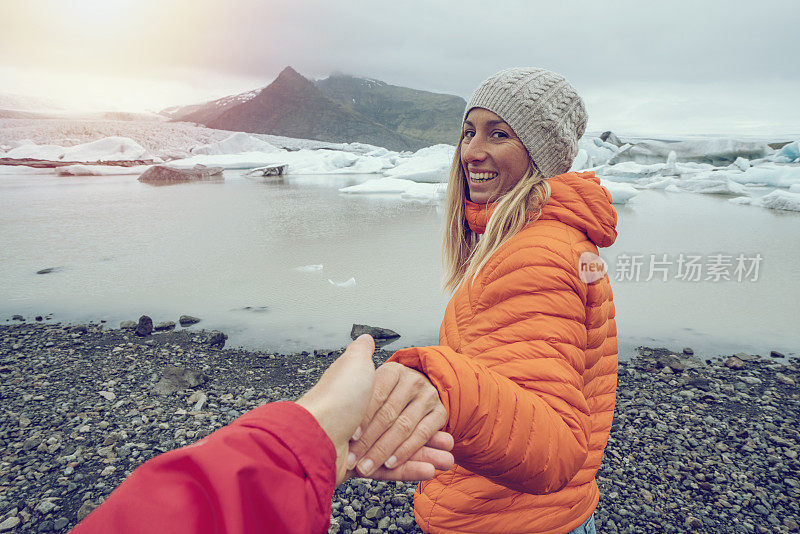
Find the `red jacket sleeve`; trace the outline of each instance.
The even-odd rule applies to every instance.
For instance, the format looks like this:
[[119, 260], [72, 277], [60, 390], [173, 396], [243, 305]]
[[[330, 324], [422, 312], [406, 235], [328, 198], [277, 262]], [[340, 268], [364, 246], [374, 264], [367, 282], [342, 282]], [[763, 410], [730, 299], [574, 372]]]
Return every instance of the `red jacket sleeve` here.
[[140, 466], [115, 490], [103, 504], [73, 530], [73, 534], [170, 532], [176, 534], [277, 532], [284, 533], [318, 533], [327, 531], [331, 513], [331, 502], [335, 485], [335, 448], [312, 414], [293, 402], [279, 402], [256, 408], [197, 443], [161, 455]]

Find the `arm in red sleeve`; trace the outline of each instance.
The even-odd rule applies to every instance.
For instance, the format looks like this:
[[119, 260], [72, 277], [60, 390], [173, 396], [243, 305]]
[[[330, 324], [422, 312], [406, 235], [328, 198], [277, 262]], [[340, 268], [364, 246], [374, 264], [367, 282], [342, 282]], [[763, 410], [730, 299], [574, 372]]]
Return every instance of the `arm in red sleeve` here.
[[197, 443], [161, 455], [140, 466], [115, 490], [103, 504], [73, 530], [73, 534], [170, 532], [175, 534], [268, 532], [283, 533], [317, 533], [326, 531], [330, 520], [332, 498], [335, 487], [335, 469], [336, 453], [332, 442], [309, 412], [293, 402], [279, 402], [256, 408]]

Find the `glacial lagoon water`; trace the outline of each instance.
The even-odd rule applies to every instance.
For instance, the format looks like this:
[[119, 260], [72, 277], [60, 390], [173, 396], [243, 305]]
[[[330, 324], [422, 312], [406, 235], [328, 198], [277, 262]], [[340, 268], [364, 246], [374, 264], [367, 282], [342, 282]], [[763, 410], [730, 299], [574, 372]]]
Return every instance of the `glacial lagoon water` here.
[[[225, 182], [206, 182], [156, 187], [139, 183], [134, 176], [60, 177], [50, 174], [1, 174], [0, 188], [0, 318], [52, 314], [53, 321], [72, 322], [106, 321], [109, 326], [147, 313], [156, 323], [190, 313], [203, 319], [197, 327], [222, 330], [229, 335], [228, 345], [282, 351], [340, 347], [347, 343], [353, 322], [391, 328], [404, 336], [386, 349], [435, 342], [447, 296], [441, 292], [441, 207], [435, 204], [404, 201], [394, 195], [342, 195], [337, 189], [362, 182], [375, 175], [290, 176], [281, 181], [243, 176], [240, 171], [225, 171]], [[637, 345], [664, 346], [678, 350], [688, 345], [704, 358], [739, 351], [767, 354], [774, 349], [788, 355], [800, 353], [797, 300], [800, 295], [800, 214], [732, 204], [724, 196], [643, 191], [627, 205], [617, 206], [619, 239], [600, 253], [611, 269], [622, 357], [630, 356]], [[702, 265], [699, 281], [679, 278], [678, 262], [681, 257]], [[715, 282], [713, 263], [732, 261]], [[736, 271], [736, 258], [741, 254], [750, 273]], [[50, 274], [35, 274], [48, 267], [56, 268]]]

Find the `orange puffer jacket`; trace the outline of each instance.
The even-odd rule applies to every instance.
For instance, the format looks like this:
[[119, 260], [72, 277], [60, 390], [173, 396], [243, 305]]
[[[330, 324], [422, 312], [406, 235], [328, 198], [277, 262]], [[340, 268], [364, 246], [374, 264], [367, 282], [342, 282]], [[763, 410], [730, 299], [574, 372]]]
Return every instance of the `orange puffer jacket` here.
[[[579, 258], [583, 252], [597, 253], [597, 248], [611, 245], [616, 237], [616, 214], [609, 194], [592, 172], [563, 174], [550, 179], [552, 194], [540, 217], [506, 242], [488, 261], [472, 284], [463, 283], [447, 305], [440, 331], [440, 346], [403, 349], [394, 354], [392, 360], [424, 372], [435, 386], [449, 415], [445, 430], [454, 436], [456, 466], [419, 485], [415, 498], [415, 517], [423, 531], [433, 533], [567, 533], [584, 523], [595, 509], [600, 496], [595, 477], [609, 436], [615, 400], [617, 371], [617, 348], [615, 312], [608, 275], [587, 285], [579, 276]], [[467, 202], [467, 220], [475, 232], [482, 232], [490, 213], [486, 207]]]

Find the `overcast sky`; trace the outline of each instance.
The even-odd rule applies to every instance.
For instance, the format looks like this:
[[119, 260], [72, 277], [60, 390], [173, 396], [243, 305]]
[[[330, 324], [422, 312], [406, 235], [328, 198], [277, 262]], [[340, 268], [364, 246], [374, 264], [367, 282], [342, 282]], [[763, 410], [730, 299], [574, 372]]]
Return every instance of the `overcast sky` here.
[[541, 2], [529, 0], [482, 1], [352, 0], [325, 1], [285, 0], [3, 0], [0, 21], [0, 92], [49, 97], [78, 106], [154, 109], [205, 100], [266, 85], [288, 64], [310, 79], [339, 71], [410, 87], [467, 96], [489, 74], [509, 66], [541, 66], [565, 75], [585, 98], [590, 117], [589, 130], [613, 130], [622, 134], [689, 134], [720, 133], [762, 135], [800, 135], [800, 39], [798, 29], [800, 4], [797, 0], [644, 2], [628, 0]]

